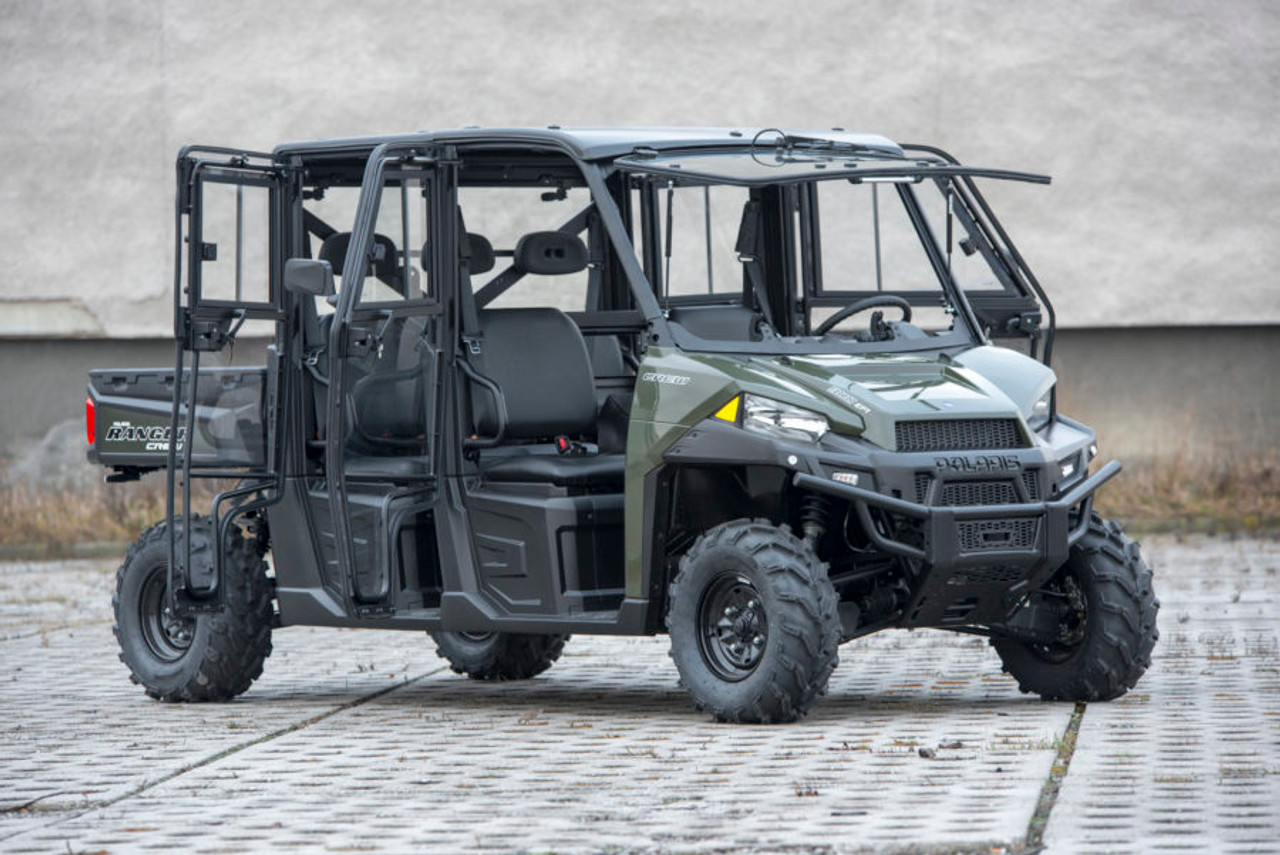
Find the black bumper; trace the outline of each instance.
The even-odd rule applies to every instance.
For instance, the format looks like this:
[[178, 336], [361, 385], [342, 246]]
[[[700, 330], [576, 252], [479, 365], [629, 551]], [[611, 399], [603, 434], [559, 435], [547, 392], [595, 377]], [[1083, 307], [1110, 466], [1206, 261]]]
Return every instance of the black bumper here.
[[[1002, 621], [1027, 593], [1037, 588], [1067, 559], [1071, 546], [1087, 531], [1094, 492], [1122, 470], [1120, 463], [1113, 460], [1054, 500], [1014, 504], [942, 506], [922, 504], [809, 474], [795, 473], [793, 483], [798, 487], [848, 501], [867, 535], [879, 550], [918, 562], [920, 575], [915, 581], [912, 598], [899, 623], [905, 626], [935, 626]], [[895, 538], [892, 527], [873, 517], [873, 509], [919, 522], [915, 543]]]

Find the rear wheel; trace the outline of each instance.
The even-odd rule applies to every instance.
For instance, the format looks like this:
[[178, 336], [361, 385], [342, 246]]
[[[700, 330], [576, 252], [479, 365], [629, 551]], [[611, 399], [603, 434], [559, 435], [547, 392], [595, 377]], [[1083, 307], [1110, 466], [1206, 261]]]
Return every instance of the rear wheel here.
[[530, 678], [547, 670], [562, 652], [569, 635], [520, 634], [497, 632], [436, 632], [430, 634], [438, 647], [438, 655], [448, 661], [452, 670], [478, 680], [517, 680]]
[[1102, 701], [1118, 698], [1135, 685], [1149, 666], [1152, 649], [1158, 637], [1156, 619], [1159, 603], [1154, 595], [1151, 569], [1144, 563], [1137, 544], [1123, 534], [1119, 526], [1094, 514], [1087, 532], [1072, 549], [1067, 562], [1042, 589], [1059, 607], [1059, 635], [1049, 643], [996, 638], [992, 641], [1007, 671], [1017, 680], [1022, 691], [1041, 695], [1045, 700]]
[[[170, 608], [168, 593], [168, 525], [163, 522], [147, 530], [131, 547], [117, 574], [117, 591], [113, 601], [116, 622], [114, 631], [121, 648], [120, 659], [128, 666], [133, 682], [142, 685], [148, 696], [165, 701], [221, 701], [243, 693], [262, 672], [264, 660], [270, 654], [273, 613], [270, 582], [261, 555], [234, 527], [224, 553], [225, 610], [220, 613], [177, 615]], [[212, 561], [213, 534], [208, 519], [194, 519], [192, 542], [193, 563]]]
[[836, 663], [840, 630], [836, 596], [822, 564], [803, 540], [766, 520], [741, 520], [722, 524], [707, 531], [682, 558], [679, 572], [671, 586], [667, 621], [672, 655], [684, 684], [700, 709], [707, 709], [722, 721], [763, 723], [792, 721], [805, 714], [823, 692]]

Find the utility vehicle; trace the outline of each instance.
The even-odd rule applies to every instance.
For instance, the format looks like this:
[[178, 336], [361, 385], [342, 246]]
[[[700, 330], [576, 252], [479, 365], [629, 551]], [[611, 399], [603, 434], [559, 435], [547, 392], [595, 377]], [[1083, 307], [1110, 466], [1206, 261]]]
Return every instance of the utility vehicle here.
[[[528, 679], [551, 666], [571, 634], [669, 635], [674, 662], [696, 705], [724, 721], [779, 722], [802, 716], [825, 690], [841, 643], [886, 628], [935, 628], [986, 636], [1023, 690], [1054, 699], [1095, 701], [1119, 697], [1144, 674], [1157, 634], [1152, 577], [1135, 544], [1092, 511], [1092, 496], [1121, 466], [1097, 464], [1094, 432], [1057, 412], [1051, 367], [1055, 318], [1046, 295], [977, 186], [983, 180], [1049, 183], [1042, 175], [966, 166], [939, 149], [850, 132], [672, 128], [474, 129], [283, 144], [270, 153], [190, 146], [177, 159], [174, 367], [91, 372], [88, 455], [121, 481], [159, 470], [167, 480], [167, 517], [134, 544], [118, 574], [116, 633], [133, 679], [159, 700], [222, 700], [242, 693], [261, 672], [273, 629], [294, 624], [428, 631], [454, 670], [484, 680]], [[226, 356], [237, 336], [269, 339], [263, 367], [232, 367]], [[208, 505], [191, 489], [203, 479], [221, 485]]]

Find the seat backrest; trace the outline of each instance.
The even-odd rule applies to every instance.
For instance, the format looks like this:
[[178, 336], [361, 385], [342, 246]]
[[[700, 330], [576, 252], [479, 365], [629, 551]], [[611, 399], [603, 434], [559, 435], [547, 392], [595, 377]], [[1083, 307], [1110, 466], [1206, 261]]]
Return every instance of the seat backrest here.
[[[574, 322], [559, 309], [539, 307], [479, 310], [478, 320], [482, 336], [482, 355], [477, 368], [501, 388], [507, 413], [507, 435], [514, 439], [537, 439], [565, 435], [574, 437], [595, 434], [596, 405], [591, 363], [582, 334]], [[484, 436], [496, 433], [497, 425], [490, 394], [475, 386], [472, 396], [477, 428]]]
[[[399, 263], [398, 250], [393, 240], [385, 235], [374, 233], [374, 259], [370, 273], [389, 286], [398, 291], [402, 291]], [[340, 276], [342, 272], [352, 236], [350, 232], [335, 232], [323, 240], [316, 258], [329, 261], [335, 275]]]
[[585, 339], [592, 365], [593, 373], [596, 378], [615, 378], [627, 376], [627, 372], [620, 344], [616, 335], [594, 335]]
[[[459, 245], [459, 257], [467, 262], [467, 270], [469, 274], [476, 275], [488, 272], [495, 267], [495, 255], [491, 242], [483, 235], [465, 232], [459, 213], [459, 232], [463, 237]], [[424, 271], [428, 271], [431, 254], [431, 243], [428, 241], [423, 244], [419, 256], [421, 265]]]
[[669, 319], [701, 338], [712, 340], [745, 341], [758, 341], [761, 337], [759, 326], [763, 316], [749, 307], [738, 305], [688, 305], [672, 307], [669, 311]]

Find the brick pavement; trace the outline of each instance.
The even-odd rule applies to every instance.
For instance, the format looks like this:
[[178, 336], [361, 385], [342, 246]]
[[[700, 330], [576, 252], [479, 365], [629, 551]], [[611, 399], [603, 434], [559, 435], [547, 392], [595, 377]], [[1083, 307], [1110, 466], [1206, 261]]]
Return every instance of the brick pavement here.
[[[110, 632], [111, 562], [0, 565], [0, 805], [0, 852], [310, 851], [555, 852], [987, 851], [1020, 846], [1073, 708], [1021, 696], [983, 640], [934, 632], [886, 632], [845, 646], [827, 698], [799, 725], [767, 727], [718, 725], [691, 707], [666, 653], [666, 639], [574, 638], [554, 668], [533, 681], [499, 685], [471, 682], [444, 669], [423, 634], [290, 628], [275, 633], [275, 650], [259, 683], [234, 703], [195, 706], [158, 704], [129, 682]], [[1074, 759], [1045, 833], [1050, 852], [1158, 851], [1164, 844], [1229, 839], [1236, 851], [1276, 852], [1280, 748], [1276, 668], [1277, 543], [1161, 540], [1149, 545], [1164, 607], [1156, 667], [1126, 701], [1087, 707]]]
[[1145, 545], [1161, 597], [1160, 636], [1152, 667], [1135, 691], [1113, 703], [1089, 705], [1083, 720], [1069, 775], [1052, 812], [1045, 839], [1054, 855], [1188, 851], [1225, 853], [1280, 853], [1280, 542], [1192, 539], [1184, 544], [1161, 538]]

